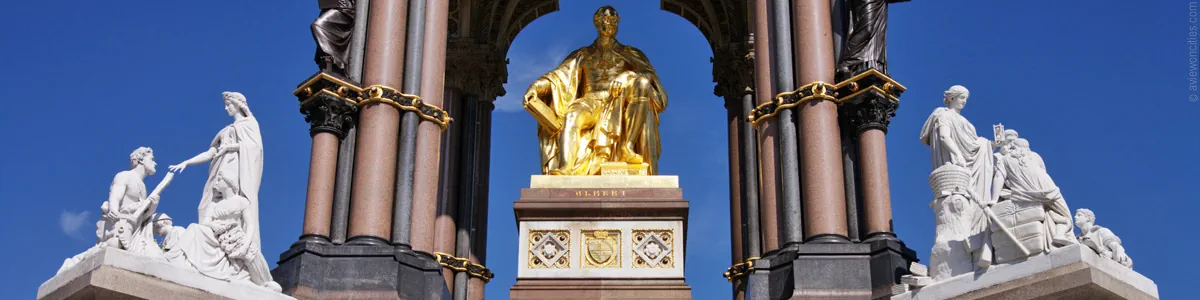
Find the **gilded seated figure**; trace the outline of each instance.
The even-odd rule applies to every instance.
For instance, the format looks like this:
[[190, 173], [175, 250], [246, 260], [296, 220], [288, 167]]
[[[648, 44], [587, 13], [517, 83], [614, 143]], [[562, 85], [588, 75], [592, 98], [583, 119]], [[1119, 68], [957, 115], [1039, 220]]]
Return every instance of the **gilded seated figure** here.
[[658, 116], [666, 107], [667, 97], [653, 68], [644, 54], [636, 48], [620, 44], [615, 38], [619, 20], [616, 10], [610, 6], [603, 6], [596, 12], [593, 20], [599, 35], [593, 44], [575, 50], [557, 67], [535, 81], [524, 95], [525, 106], [539, 122], [538, 134], [540, 146], [542, 173], [549, 175], [600, 175], [602, 166], [633, 170], [631, 174], [657, 175], [657, 163], [661, 150], [658, 129]]

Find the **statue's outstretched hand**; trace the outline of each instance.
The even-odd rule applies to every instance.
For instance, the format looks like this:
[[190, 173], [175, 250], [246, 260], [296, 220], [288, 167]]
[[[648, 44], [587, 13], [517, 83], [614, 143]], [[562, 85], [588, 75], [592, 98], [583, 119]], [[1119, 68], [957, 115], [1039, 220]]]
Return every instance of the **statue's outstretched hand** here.
[[178, 164], [169, 166], [169, 170], [172, 172], [177, 173], [181, 173], [187, 166], [186, 164], [182, 163]]

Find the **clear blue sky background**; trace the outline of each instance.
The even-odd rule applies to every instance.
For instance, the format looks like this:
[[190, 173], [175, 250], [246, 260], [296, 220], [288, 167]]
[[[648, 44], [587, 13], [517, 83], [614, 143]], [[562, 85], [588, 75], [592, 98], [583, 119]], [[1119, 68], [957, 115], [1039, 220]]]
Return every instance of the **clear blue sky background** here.
[[[127, 155], [139, 145], [154, 147], [161, 173], [146, 180], [153, 187], [167, 168], [204, 150], [214, 134], [231, 120], [223, 112], [220, 93], [229, 90], [245, 92], [265, 134], [266, 166], [261, 194], [264, 251], [272, 263], [300, 234], [310, 143], [305, 124], [290, 90], [315, 70], [309, 24], [317, 14], [315, 1], [270, 0], [220, 4], [190, 1], [18, 1], [8, 4], [0, 28], [6, 29], [0, 51], [5, 108], [0, 122], [6, 141], [0, 149], [0, 225], [9, 244], [0, 253], [8, 261], [0, 274], [0, 288], [15, 298], [31, 298], [66, 258], [89, 247], [100, 204], [115, 173], [127, 168]], [[899, 236], [926, 259], [933, 236], [928, 148], [918, 141], [918, 130], [928, 114], [941, 103], [941, 92], [953, 84], [964, 84], [973, 94], [964, 114], [988, 138], [991, 124], [1002, 122], [1030, 140], [1073, 208], [1089, 207], [1099, 215], [1099, 223], [1120, 234], [1139, 272], [1156, 281], [1164, 298], [1186, 297], [1191, 282], [1187, 255], [1198, 247], [1189, 217], [1198, 210], [1195, 182], [1200, 178], [1200, 103], [1189, 101], [1188, 1], [917, 1], [891, 6], [889, 55], [892, 76], [909, 87], [887, 137], [895, 224]], [[726, 131], [723, 101], [712, 94], [711, 53], [699, 30], [682, 18], [658, 9], [658, 1], [563, 1], [561, 10], [534, 21], [517, 38], [510, 51], [509, 97], [499, 98], [494, 118], [488, 265], [498, 276], [487, 288], [488, 296], [503, 300], [515, 279], [517, 241], [511, 206], [530, 174], [538, 172], [533, 120], [511, 98], [573, 49], [590, 43], [594, 33], [589, 18], [598, 6], [612, 2], [623, 18], [619, 40], [643, 49], [658, 69], [672, 101], [662, 120], [663, 145], [662, 174], [677, 174], [692, 206], [685, 274], [697, 299], [727, 299], [731, 289], [720, 275], [729, 264]], [[179, 176], [165, 192], [160, 208], [181, 223], [194, 222], [206, 167], [196, 166]]]

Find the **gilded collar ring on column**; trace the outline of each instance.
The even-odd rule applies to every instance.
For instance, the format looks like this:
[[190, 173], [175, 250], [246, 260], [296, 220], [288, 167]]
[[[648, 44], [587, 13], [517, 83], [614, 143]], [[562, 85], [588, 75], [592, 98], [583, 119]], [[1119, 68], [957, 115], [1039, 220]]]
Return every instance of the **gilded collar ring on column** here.
[[771, 102], [767, 102], [760, 105], [754, 109], [747, 119], [756, 126], [762, 122], [775, 116], [781, 110], [793, 108], [805, 102], [816, 100], [824, 100], [838, 102], [835, 91], [837, 90], [836, 86], [825, 82], [817, 81], [802, 86], [794, 91], [781, 93]]
[[440, 265], [448, 269], [461, 272], [466, 272], [471, 277], [475, 277], [480, 279], [485, 283], [487, 283], [494, 278], [494, 274], [487, 268], [480, 264], [470, 263], [469, 259], [463, 258], [459, 258], [449, 254], [440, 252], [434, 252], [436, 259]]
[[436, 106], [422, 102], [419, 96], [406, 94], [402, 93], [398, 90], [384, 85], [373, 85], [366, 88], [364, 94], [365, 98], [359, 101], [359, 106], [375, 103], [382, 103], [391, 105], [401, 110], [416, 112], [422, 119], [433, 122], [438, 125], [444, 131], [452, 120], [445, 111]]
[[292, 93], [301, 101], [299, 105], [304, 106], [319, 96], [331, 97], [336, 99], [341, 100], [353, 105], [357, 103], [363, 90], [356, 84], [326, 73], [322, 72], [312, 76], [299, 85]]
[[760, 257], [750, 257], [743, 262], [734, 265], [728, 268], [726, 272], [722, 275], [730, 282], [736, 280], [749, 274], [751, 270], [754, 266], [754, 261], [762, 258]]

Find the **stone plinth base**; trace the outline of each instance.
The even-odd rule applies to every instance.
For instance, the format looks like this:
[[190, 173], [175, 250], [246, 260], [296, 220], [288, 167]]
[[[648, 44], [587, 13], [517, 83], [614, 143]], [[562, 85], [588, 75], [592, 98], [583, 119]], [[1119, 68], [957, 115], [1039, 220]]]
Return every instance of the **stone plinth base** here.
[[746, 299], [886, 299], [893, 295], [893, 287], [897, 286], [902, 275], [908, 274], [908, 264], [916, 260], [915, 253], [896, 240], [883, 239], [875, 241], [860, 243], [830, 244], [800, 244], [777, 251], [770, 252], [754, 262], [747, 279]]
[[520, 242], [517, 283], [511, 288], [511, 299], [690, 299], [690, 289], [684, 281], [684, 261], [688, 204], [683, 198], [677, 176], [533, 176], [530, 188], [521, 190], [521, 199], [514, 203]]
[[449, 291], [441, 274], [442, 269], [433, 256], [426, 253], [402, 249], [389, 245], [333, 245], [301, 241], [282, 254], [277, 268], [271, 271], [276, 281], [282, 286], [285, 293], [300, 299], [449, 299]]
[[1079, 245], [1074, 245], [1054, 250], [1048, 254], [1031, 257], [1025, 260], [991, 267], [987, 271], [961, 275], [892, 297], [893, 300], [955, 299], [1158, 299], [1158, 289], [1154, 282], [1138, 273], [1113, 261], [1101, 258], [1089, 248]]
[[295, 299], [255, 285], [214, 279], [190, 270], [172, 265], [164, 261], [155, 261], [145, 257], [138, 256], [123, 250], [110, 248], [101, 251], [48, 280], [39, 287], [37, 299], [206, 299]]
[[690, 288], [682, 279], [667, 279], [663, 280], [649, 279], [567, 279], [519, 279], [510, 291], [510, 299], [543, 299], [547, 300], [572, 299], [604, 299], [609, 300], [630, 299], [692, 299]]

